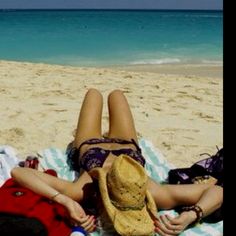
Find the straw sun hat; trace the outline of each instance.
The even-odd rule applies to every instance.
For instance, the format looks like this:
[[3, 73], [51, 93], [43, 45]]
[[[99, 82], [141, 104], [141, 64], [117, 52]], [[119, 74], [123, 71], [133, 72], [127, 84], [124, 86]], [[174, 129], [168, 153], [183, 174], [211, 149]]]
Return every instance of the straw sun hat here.
[[143, 167], [139, 163], [128, 156], [122, 154], [116, 158], [108, 172], [105, 172], [103, 168], [94, 168], [90, 173], [93, 177], [97, 177], [99, 186], [102, 201], [109, 217], [114, 226], [115, 230], [121, 235], [125, 235], [146, 236], [154, 234], [154, 224], [151, 215], [157, 217], [157, 209], [153, 198], [147, 188], [148, 177]]

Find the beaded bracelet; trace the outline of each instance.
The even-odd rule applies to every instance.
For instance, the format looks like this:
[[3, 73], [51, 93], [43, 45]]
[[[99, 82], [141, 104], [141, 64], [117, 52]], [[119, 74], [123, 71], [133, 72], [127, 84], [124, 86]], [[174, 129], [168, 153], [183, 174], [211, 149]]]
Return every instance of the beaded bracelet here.
[[193, 211], [195, 212], [197, 217], [195, 221], [192, 223], [195, 224], [201, 221], [203, 217], [203, 212], [202, 208], [198, 205], [194, 205], [192, 206], [187, 206], [182, 208], [183, 211]]

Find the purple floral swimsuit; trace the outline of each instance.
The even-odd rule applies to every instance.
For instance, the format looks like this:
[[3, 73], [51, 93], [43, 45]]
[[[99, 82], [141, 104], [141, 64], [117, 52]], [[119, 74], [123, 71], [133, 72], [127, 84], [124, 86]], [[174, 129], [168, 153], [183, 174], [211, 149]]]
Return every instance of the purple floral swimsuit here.
[[[93, 138], [95, 139], [90, 139], [82, 143], [79, 147], [80, 148], [73, 148], [71, 155], [72, 155], [72, 158], [76, 156], [77, 158], [79, 157], [78, 163], [81, 168], [87, 171], [89, 171], [94, 168], [97, 167], [102, 167], [106, 159], [111, 152], [114, 156], [118, 156], [122, 154], [125, 154], [129, 156], [139, 163], [143, 166], [145, 165], [145, 160], [141, 153], [141, 150], [137, 143], [136, 143], [134, 139], [131, 139], [131, 141], [120, 139], [110, 139], [112, 138], [97, 139]], [[83, 145], [88, 144], [99, 144], [101, 143], [108, 143], [129, 144], [134, 144], [136, 148], [136, 150], [134, 150], [130, 148], [126, 148], [114, 150], [111, 150], [98, 147], [93, 147], [88, 150], [81, 156], [80, 155], [80, 150]]]

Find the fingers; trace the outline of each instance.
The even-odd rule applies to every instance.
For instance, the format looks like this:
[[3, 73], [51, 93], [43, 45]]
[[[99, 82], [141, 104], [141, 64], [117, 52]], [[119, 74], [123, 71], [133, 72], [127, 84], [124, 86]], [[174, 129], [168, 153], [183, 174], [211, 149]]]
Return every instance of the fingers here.
[[173, 221], [174, 219], [166, 215], [161, 215], [163, 216], [160, 216], [161, 221], [158, 220], [154, 221], [154, 225], [156, 226], [155, 231], [159, 233], [159, 234], [163, 236], [170, 235], [178, 235], [182, 230], [182, 226], [178, 224], [174, 224]]
[[90, 232], [94, 231], [96, 227], [96, 220], [94, 216], [92, 215], [86, 215], [85, 211], [84, 210], [80, 205], [80, 204], [72, 200], [70, 201], [68, 201], [68, 203], [66, 206], [69, 214], [70, 220], [73, 226], [79, 226], [83, 227], [85, 231]]
[[72, 220], [71, 222], [72, 226], [81, 226], [85, 231], [91, 233], [89, 232], [93, 232], [96, 228], [96, 218], [92, 215], [90, 216], [88, 215], [82, 218], [79, 219], [81, 220]]
[[96, 227], [96, 223], [95, 222], [96, 220], [94, 216], [93, 215], [89, 216], [89, 215], [87, 216], [81, 220], [81, 226], [86, 230], [84, 231], [90, 232], [94, 231]]
[[171, 230], [167, 228], [164, 224], [158, 221], [158, 222], [155, 223], [155, 231], [159, 234], [163, 236], [170, 235], [176, 235], [178, 234], [177, 231], [176, 231], [173, 229]]
[[176, 219], [174, 219], [167, 215], [163, 215], [160, 217], [163, 223], [166, 227], [168, 230], [174, 231], [178, 231], [182, 229], [181, 225], [177, 224], [179, 223], [175, 224], [174, 221]]
[[161, 217], [161, 220], [164, 216], [170, 223], [171, 221], [171, 224], [176, 225], [181, 225], [182, 223], [182, 219], [181, 221], [180, 216], [179, 214], [176, 218], [175, 216], [174, 218], [168, 215], [165, 215]]
[[[165, 231], [160, 228], [156, 228], [155, 231], [156, 233], [157, 231], [158, 235], [163, 236], [172, 236], [177, 234], [169, 234]], [[174, 232], [173, 231], [173, 233], [174, 233]]]

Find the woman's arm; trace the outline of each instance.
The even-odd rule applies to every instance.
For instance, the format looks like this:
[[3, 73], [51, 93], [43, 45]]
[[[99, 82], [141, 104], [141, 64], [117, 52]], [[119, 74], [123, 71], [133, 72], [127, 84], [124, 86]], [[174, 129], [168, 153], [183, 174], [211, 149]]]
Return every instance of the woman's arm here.
[[[149, 187], [152, 187], [152, 190], [149, 190], [153, 193], [155, 201], [159, 209], [172, 209], [178, 206], [186, 206], [197, 205], [202, 209], [203, 213], [203, 217], [205, 217], [213, 212], [221, 206], [223, 202], [223, 188], [219, 186], [214, 185], [202, 184], [174, 185], [160, 185], [151, 180]], [[155, 225], [158, 233], [161, 235], [169, 234], [174, 235], [178, 234], [185, 229], [188, 225], [192, 223], [197, 219], [197, 215], [195, 211], [191, 210], [192, 211], [183, 211], [180, 215], [175, 218], [172, 218], [166, 215], [161, 216], [160, 219], [155, 221]]]
[[58, 192], [68, 195], [73, 187], [73, 183], [70, 182], [66, 180], [60, 179], [56, 177], [40, 171], [30, 168], [24, 167], [16, 167], [12, 169], [11, 174], [12, 178], [18, 183], [22, 186], [28, 188], [34, 192], [48, 198], [51, 198]]
[[223, 200], [223, 189], [219, 186], [214, 185], [210, 184], [160, 184], [151, 179], [148, 184], [148, 188], [152, 195], [159, 209], [172, 209], [178, 206], [184, 206], [197, 204], [198, 200], [204, 209], [210, 206], [214, 206], [218, 207], [222, 204]]
[[74, 200], [72, 198], [75, 194], [75, 188], [80, 196], [82, 191], [79, 187], [78, 184], [67, 181], [37, 170], [25, 167], [24, 168], [20, 167], [16, 167], [11, 170], [11, 175], [14, 180], [22, 186], [27, 188], [38, 194], [48, 198], [64, 206], [68, 212], [70, 218], [72, 223], [80, 224], [86, 231], [91, 232], [95, 229], [95, 220], [94, 216], [90, 216], [86, 214], [82, 207]]

